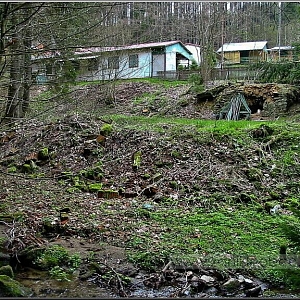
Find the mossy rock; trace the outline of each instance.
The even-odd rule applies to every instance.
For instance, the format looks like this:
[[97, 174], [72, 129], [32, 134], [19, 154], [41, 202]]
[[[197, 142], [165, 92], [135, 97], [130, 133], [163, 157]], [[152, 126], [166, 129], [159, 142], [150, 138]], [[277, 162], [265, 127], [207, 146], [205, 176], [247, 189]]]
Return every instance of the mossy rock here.
[[3, 246], [1, 246], [0, 249], [0, 267], [5, 266], [9, 264], [11, 259], [9, 254], [5, 253], [5, 250]]
[[5, 275], [13, 279], [14, 277], [14, 273], [12, 267], [10, 265], [6, 265], [1, 267], [0, 268], [0, 275]]
[[103, 189], [103, 187], [102, 183], [93, 183], [95, 184], [91, 184], [88, 186], [88, 190], [91, 192], [97, 192]]
[[120, 196], [118, 191], [110, 190], [99, 190], [98, 193], [98, 198], [112, 199], [113, 198], [119, 198], [119, 196]]
[[30, 161], [30, 162], [28, 165], [27, 163], [22, 165], [21, 170], [23, 173], [27, 173], [30, 174], [34, 173], [34, 171], [38, 168], [36, 164], [34, 163], [36, 162]]
[[35, 261], [36, 261], [38, 257], [42, 254], [45, 249], [45, 247], [42, 247], [31, 246], [27, 247], [19, 253], [18, 257], [21, 261], [23, 266], [36, 267]]
[[41, 160], [48, 160], [49, 158], [49, 152], [48, 148], [44, 147], [46, 148], [41, 149], [38, 153], [38, 159]]
[[17, 281], [13, 279], [6, 275], [0, 275], [0, 297], [28, 297], [30, 296], [32, 292], [29, 288], [25, 287]]
[[22, 172], [25, 173], [31, 173], [32, 171], [31, 166], [29, 164], [26, 164], [22, 165]]

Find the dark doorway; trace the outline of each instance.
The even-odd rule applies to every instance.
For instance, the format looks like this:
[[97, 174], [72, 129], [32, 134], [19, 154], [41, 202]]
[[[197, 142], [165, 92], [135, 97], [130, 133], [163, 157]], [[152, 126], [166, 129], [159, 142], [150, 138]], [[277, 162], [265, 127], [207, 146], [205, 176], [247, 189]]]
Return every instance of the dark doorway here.
[[255, 98], [252, 97], [251, 99], [247, 98], [246, 100], [249, 107], [251, 111], [251, 114], [257, 113], [259, 109], [261, 112], [263, 109], [264, 100], [263, 97], [259, 97]]

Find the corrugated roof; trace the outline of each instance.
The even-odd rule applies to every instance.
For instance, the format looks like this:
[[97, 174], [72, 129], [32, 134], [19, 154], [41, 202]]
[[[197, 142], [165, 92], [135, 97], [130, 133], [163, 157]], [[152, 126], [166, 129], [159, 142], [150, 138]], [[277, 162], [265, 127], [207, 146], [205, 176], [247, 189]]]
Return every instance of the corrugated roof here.
[[223, 51], [224, 52], [240, 51], [255, 50], [261, 50], [267, 45], [267, 41], [256, 41], [254, 42], [233, 43], [226, 43], [222, 46], [224, 47], [220, 47], [217, 52], [219, 53]]
[[90, 54], [94, 53], [115, 51], [128, 50], [135, 49], [152, 48], [163, 47], [168, 46], [179, 43], [183, 46], [189, 54], [192, 54], [184, 45], [181, 41], [175, 40], [177, 41], [160, 42], [146, 43], [130, 45], [126, 46], [106, 47], [98, 47], [80, 48], [76, 49], [75, 54], [79, 55], [82, 54]]
[[270, 49], [272, 51], [281, 49], [279, 50], [292, 50], [295, 48], [291, 46], [279, 46], [281, 47], [278, 46], [276, 47], [274, 47]]
[[58, 51], [40, 51], [36, 53], [35, 52], [32, 56], [31, 54], [31, 60], [37, 60], [53, 58], [60, 56], [62, 54]]

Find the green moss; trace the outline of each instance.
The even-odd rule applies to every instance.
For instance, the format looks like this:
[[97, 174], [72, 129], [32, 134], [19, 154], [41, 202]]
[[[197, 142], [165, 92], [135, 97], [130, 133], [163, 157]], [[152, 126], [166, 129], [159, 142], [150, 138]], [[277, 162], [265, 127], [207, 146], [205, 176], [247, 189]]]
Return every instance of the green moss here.
[[300, 280], [300, 271], [299, 267], [294, 266], [286, 264], [287, 265], [281, 265], [277, 264], [270, 267], [269, 267], [264, 270], [258, 270], [256, 274], [263, 280], [271, 283], [273, 287], [277, 287], [286, 286], [293, 290], [294, 289], [298, 290], [297, 289], [299, 288]]
[[22, 167], [22, 172], [25, 173], [32, 173], [33, 171], [33, 170], [30, 164], [23, 164]]
[[58, 245], [54, 245], [44, 250], [44, 252], [39, 256], [35, 262], [37, 266], [43, 269], [48, 269], [65, 262], [68, 260], [69, 256], [68, 251], [64, 248]]
[[49, 272], [50, 276], [55, 279], [59, 281], [70, 281], [69, 276], [70, 278], [70, 274], [66, 273], [64, 269], [59, 266], [54, 266]]
[[[220, 207], [214, 202], [206, 208], [191, 207], [187, 210], [179, 205], [173, 206], [167, 209], [164, 204], [164, 209], [148, 212], [147, 216], [143, 215], [141, 209], [136, 211], [142, 219], [137, 226], [142, 227], [142, 222], [157, 226], [164, 229], [160, 232], [158, 241], [154, 245], [151, 232], [140, 233], [132, 236], [128, 246], [128, 255], [132, 261], [148, 268], [153, 263], [162, 265], [170, 260], [178, 263], [191, 264], [200, 259], [203, 266], [224, 270], [230, 268], [241, 268], [247, 270], [253, 270], [258, 263], [262, 270], [272, 266], [278, 259], [280, 245], [287, 243], [287, 238], [283, 236], [282, 224], [286, 221], [280, 216], [272, 216], [263, 212], [258, 212], [256, 207], [251, 203], [230, 205], [225, 201]], [[164, 250], [168, 248], [168, 254]]]
[[16, 166], [12, 166], [8, 168], [7, 171], [9, 173], [13, 173], [17, 172], [17, 167]]
[[100, 133], [105, 136], [106, 136], [110, 135], [113, 131], [113, 126], [110, 124], [106, 124], [102, 125], [100, 129]]
[[175, 158], [180, 159], [182, 158], [182, 154], [176, 150], [174, 150], [171, 152], [171, 156]]
[[0, 275], [0, 296], [3, 297], [29, 297], [31, 293], [31, 290], [23, 286], [18, 282], [6, 275]]
[[179, 184], [175, 181], [171, 181], [170, 180], [169, 185], [172, 189], [177, 189], [178, 185]]
[[285, 205], [286, 207], [293, 211], [299, 211], [300, 207], [300, 202], [298, 198], [291, 198], [286, 200]]
[[85, 170], [80, 171], [80, 175], [88, 179], [97, 180], [99, 180], [103, 178], [103, 173], [102, 162], [98, 163], [94, 166], [95, 167], [89, 168]]
[[14, 273], [11, 266], [9, 265], [4, 266], [0, 267], [0, 275], [5, 275], [13, 279], [14, 277]]
[[80, 256], [77, 254], [70, 255], [67, 249], [59, 245], [52, 245], [44, 250], [37, 258], [35, 261], [36, 266], [37, 266], [42, 269], [49, 270], [57, 266], [65, 266], [70, 268], [73, 269], [78, 267], [80, 263]]
[[146, 180], [151, 178], [151, 175], [147, 173], [146, 173], [142, 175], [141, 174], [142, 179], [145, 179]]
[[43, 160], [47, 160], [49, 157], [49, 152], [48, 148], [44, 147], [46, 148], [41, 149], [38, 153], [38, 159]]
[[96, 184], [92, 184], [88, 185], [88, 188], [90, 192], [97, 192], [101, 190], [102, 190], [103, 186], [102, 183], [94, 183]]

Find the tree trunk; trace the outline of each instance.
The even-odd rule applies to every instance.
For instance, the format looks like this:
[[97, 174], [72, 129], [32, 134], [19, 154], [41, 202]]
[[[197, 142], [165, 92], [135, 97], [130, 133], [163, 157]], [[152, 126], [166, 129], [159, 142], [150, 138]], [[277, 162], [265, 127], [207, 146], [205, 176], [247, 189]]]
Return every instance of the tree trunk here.
[[22, 106], [23, 88], [22, 84], [23, 80], [23, 68], [24, 66], [23, 55], [21, 47], [20, 34], [18, 31], [18, 16], [14, 12], [12, 18], [12, 22], [14, 29], [12, 36], [12, 40], [13, 42], [10, 48], [11, 65], [10, 66], [10, 82], [8, 92], [7, 104], [6, 109], [5, 118], [11, 120], [16, 119], [22, 117], [23, 113]]
[[[24, 80], [23, 89], [22, 117], [24, 117], [29, 107], [30, 97], [30, 89], [32, 81], [31, 57], [32, 35], [31, 28], [29, 24], [25, 24], [24, 37], [24, 43], [23, 41], [24, 49]], [[26, 18], [29, 18], [32, 12], [30, 3], [27, 3], [27, 7], [25, 14], [26, 14]]]
[[5, 52], [6, 46], [5, 35], [7, 23], [7, 16], [10, 5], [10, 3], [1, 3], [0, 10], [0, 76], [3, 76], [4, 72], [5, 74], [6, 64], [7, 66], [6, 61]]

